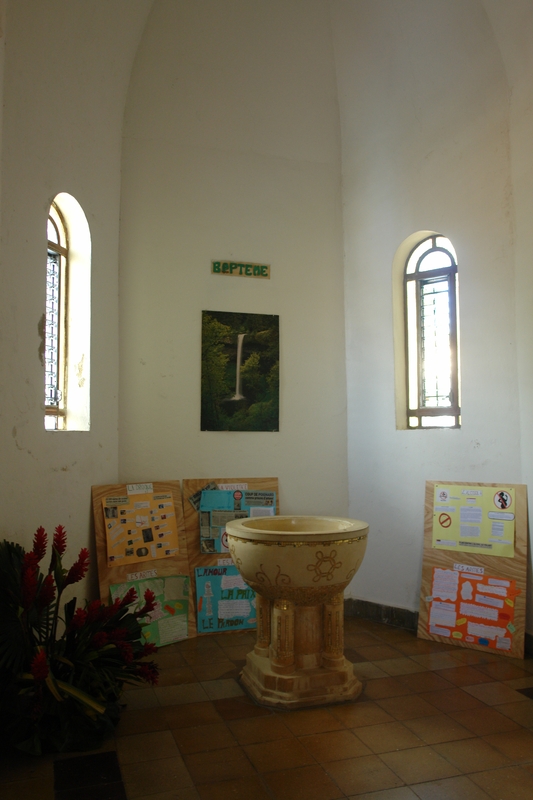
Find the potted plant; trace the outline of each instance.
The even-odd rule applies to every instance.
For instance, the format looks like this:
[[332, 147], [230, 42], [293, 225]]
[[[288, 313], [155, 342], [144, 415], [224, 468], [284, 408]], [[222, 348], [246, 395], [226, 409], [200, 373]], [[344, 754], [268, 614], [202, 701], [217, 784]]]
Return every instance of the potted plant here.
[[36, 754], [46, 751], [61, 751], [96, 748], [118, 721], [120, 710], [119, 700], [125, 683], [158, 682], [158, 669], [155, 663], [144, 659], [156, 651], [155, 645], [142, 640], [143, 619], [154, 609], [155, 596], [148, 589], [144, 595], [144, 603], [139, 603], [134, 589], [130, 589], [124, 597], [109, 605], [96, 600], [77, 607], [75, 597], [61, 607], [61, 598], [66, 587], [79, 581], [87, 574], [90, 553], [83, 547], [76, 561], [67, 571], [61, 562], [67, 546], [65, 528], [60, 525], [55, 529], [48, 571], [44, 575], [39, 566], [46, 554], [48, 536], [41, 526], [35, 533], [32, 551], [26, 552], [19, 544], [7, 541], [0, 542], [0, 706], [2, 710], [1, 730], [6, 740], [20, 749]]

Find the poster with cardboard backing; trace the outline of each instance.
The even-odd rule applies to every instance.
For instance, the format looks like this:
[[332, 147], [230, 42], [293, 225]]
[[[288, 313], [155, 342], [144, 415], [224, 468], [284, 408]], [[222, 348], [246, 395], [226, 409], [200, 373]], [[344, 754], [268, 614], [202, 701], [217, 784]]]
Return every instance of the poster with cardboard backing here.
[[195, 613], [197, 600], [196, 594], [195, 569], [199, 567], [207, 567], [216, 566], [221, 558], [230, 558], [229, 553], [202, 553], [200, 547], [199, 499], [201, 492], [216, 488], [235, 487], [242, 487], [238, 491], [271, 492], [276, 492], [276, 505], [275, 514], [279, 515], [279, 495], [277, 478], [207, 478], [183, 479], [183, 508], [186, 539], [190, 573], [191, 599], [191, 606], [194, 605]]
[[[424, 544], [418, 630], [417, 637], [470, 649], [486, 651], [521, 659], [524, 653], [526, 602], [528, 530], [527, 523], [527, 487], [523, 485], [499, 483], [465, 483], [450, 481], [426, 481], [424, 516]], [[495, 494], [504, 487], [512, 492], [514, 507], [514, 549], [512, 557], [503, 557], [481, 552], [463, 551], [453, 546], [444, 550], [442, 543], [435, 547], [434, 524], [443, 526], [443, 538], [452, 524], [452, 514], [436, 502], [436, 488], [442, 485], [449, 488], [456, 497], [442, 502], [450, 502], [450, 511], [455, 513], [457, 496], [480, 495], [486, 490], [494, 489]], [[503, 515], [496, 512], [492, 516], [497, 519]]]
[[[166, 558], [150, 559], [142, 559], [133, 563], [110, 565], [108, 560], [106, 526], [104, 515], [104, 502], [106, 498], [124, 496], [128, 495], [128, 485], [123, 484], [92, 486], [92, 499], [97, 557], [100, 597], [103, 602], [109, 602], [111, 586], [150, 577], [157, 578], [169, 578], [179, 575], [190, 575], [190, 569], [185, 531], [181, 489], [179, 480], [151, 482], [152, 493], [158, 495], [168, 494], [172, 496], [178, 540], [178, 551]], [[196, 621], [191, 580], [189, 578], [188, 625], [188, 637], [196, 637]]]

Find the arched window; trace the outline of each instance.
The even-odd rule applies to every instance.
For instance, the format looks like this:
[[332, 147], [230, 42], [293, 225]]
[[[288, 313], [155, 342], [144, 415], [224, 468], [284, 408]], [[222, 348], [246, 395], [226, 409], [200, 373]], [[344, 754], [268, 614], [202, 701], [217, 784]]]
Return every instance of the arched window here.
[[85, 214], [76, 199], [65, 192], [57, 195], [50, 207], [47, 225], [47, 242], [46, 295], [44, 337], [45, 397], [45, 430], [90, 430], [90, 276], [91, 244], [89, 228]]
[[407, 258], [404, 274], [407, 392], [407, 428], [460, 427], [458, 328], [457, 299], [457, 264], [455, 251], [450, 241], [442, 235], [433, 234], [418, 242]]

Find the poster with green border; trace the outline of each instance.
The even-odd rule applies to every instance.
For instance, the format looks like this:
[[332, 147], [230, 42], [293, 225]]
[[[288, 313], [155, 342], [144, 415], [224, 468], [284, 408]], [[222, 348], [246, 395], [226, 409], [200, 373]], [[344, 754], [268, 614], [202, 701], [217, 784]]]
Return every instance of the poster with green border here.
[[142, 620], [148, 624], [143, 629], [143, 635], [146, 641], [154, 643], [158, 648], [187, 638], [188, 630], [189, 575], [176, 575], [175, 576], [157, 577], [111, 585], [110, 590], [112, 600], [123, 597], [132, 586], [137, 594], [138, 598], [132, 605], [132, 610], [139, 609], [144, 605], [144, 593], [148, 589], [154, 592], [156, 600], [154, 610]]

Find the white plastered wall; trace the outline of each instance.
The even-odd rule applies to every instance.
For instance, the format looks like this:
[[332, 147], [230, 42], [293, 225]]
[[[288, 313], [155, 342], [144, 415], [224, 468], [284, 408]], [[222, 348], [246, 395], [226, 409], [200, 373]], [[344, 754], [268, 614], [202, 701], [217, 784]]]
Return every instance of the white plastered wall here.
[[[346, 514], [347, 510], [346, 423], [339, 121], [334, 66], [327, 4], [319, 0], [225, 0], [221, 2], [155, 2], [132, 74], [124, 127], [120, 297], [120, 477], [127, 481], [226, 476], [278, 476], [282, 513]], [[200, 432], [200, 344], [202, 310], [276, 314], [280, 316], [281, 386], [280, 430], [276, 433]], [[271, 280], [228, 278], [210, 274], [211, 259], [234, 259], [271, 264]]]
[[[509, 84], [496, 38], [482, 3], [475, 0], [379, 0], [334, 1], [332, 5], [343, 149], [344, 222], [346, 262], [345, 304], [347, 339], [347, 361], [350, 514], [368, 520], [371, 532], [365, 563], [349, 588], [350, 596], [413, 610], [417, 610], [422, 550], [424, 485], [426, 480], [497, 481], [522, 482], [518, 378], [516, 353], [514, 239]], [[451, 239], [459, 255], [463, 414], [461, 430], [409, 431], [395, 429], [394, 366], [391, 296], [391, 266], [397, 247], [416, 230], [438, 230]]]
[[[1, 395], [0, 422], [0, 504], [2, 511], [0, 538], [16, 539], [28, 547], [37, 526], [43, 524], [51, 534], [56, 524], [65, 524], [70, 537], [65, 563], [71, 564], [80, 548], [91, 544], [90, 485], [116, 481], [118, 469], [118, 246], [121, 138], [124, 102], [134, 55], [151, 3], [147, 0], [85, 0], [81, 3], [64, 0], [7, 0], [5, 7], [5, 61], [3, 91], [1, 245], [2, 291], [0, 295], [0, 373]], [[39, 323], [45, 307], [46, 223], [49, 204], [58, 192], [69, 192], [79, 201], [88, 219], [92, 242], [92, 430], [81, 432], [44, 432], [44, 371], [39, 356]], [[89, 587], [76, 586], [77, 595], [83, 597]]]

